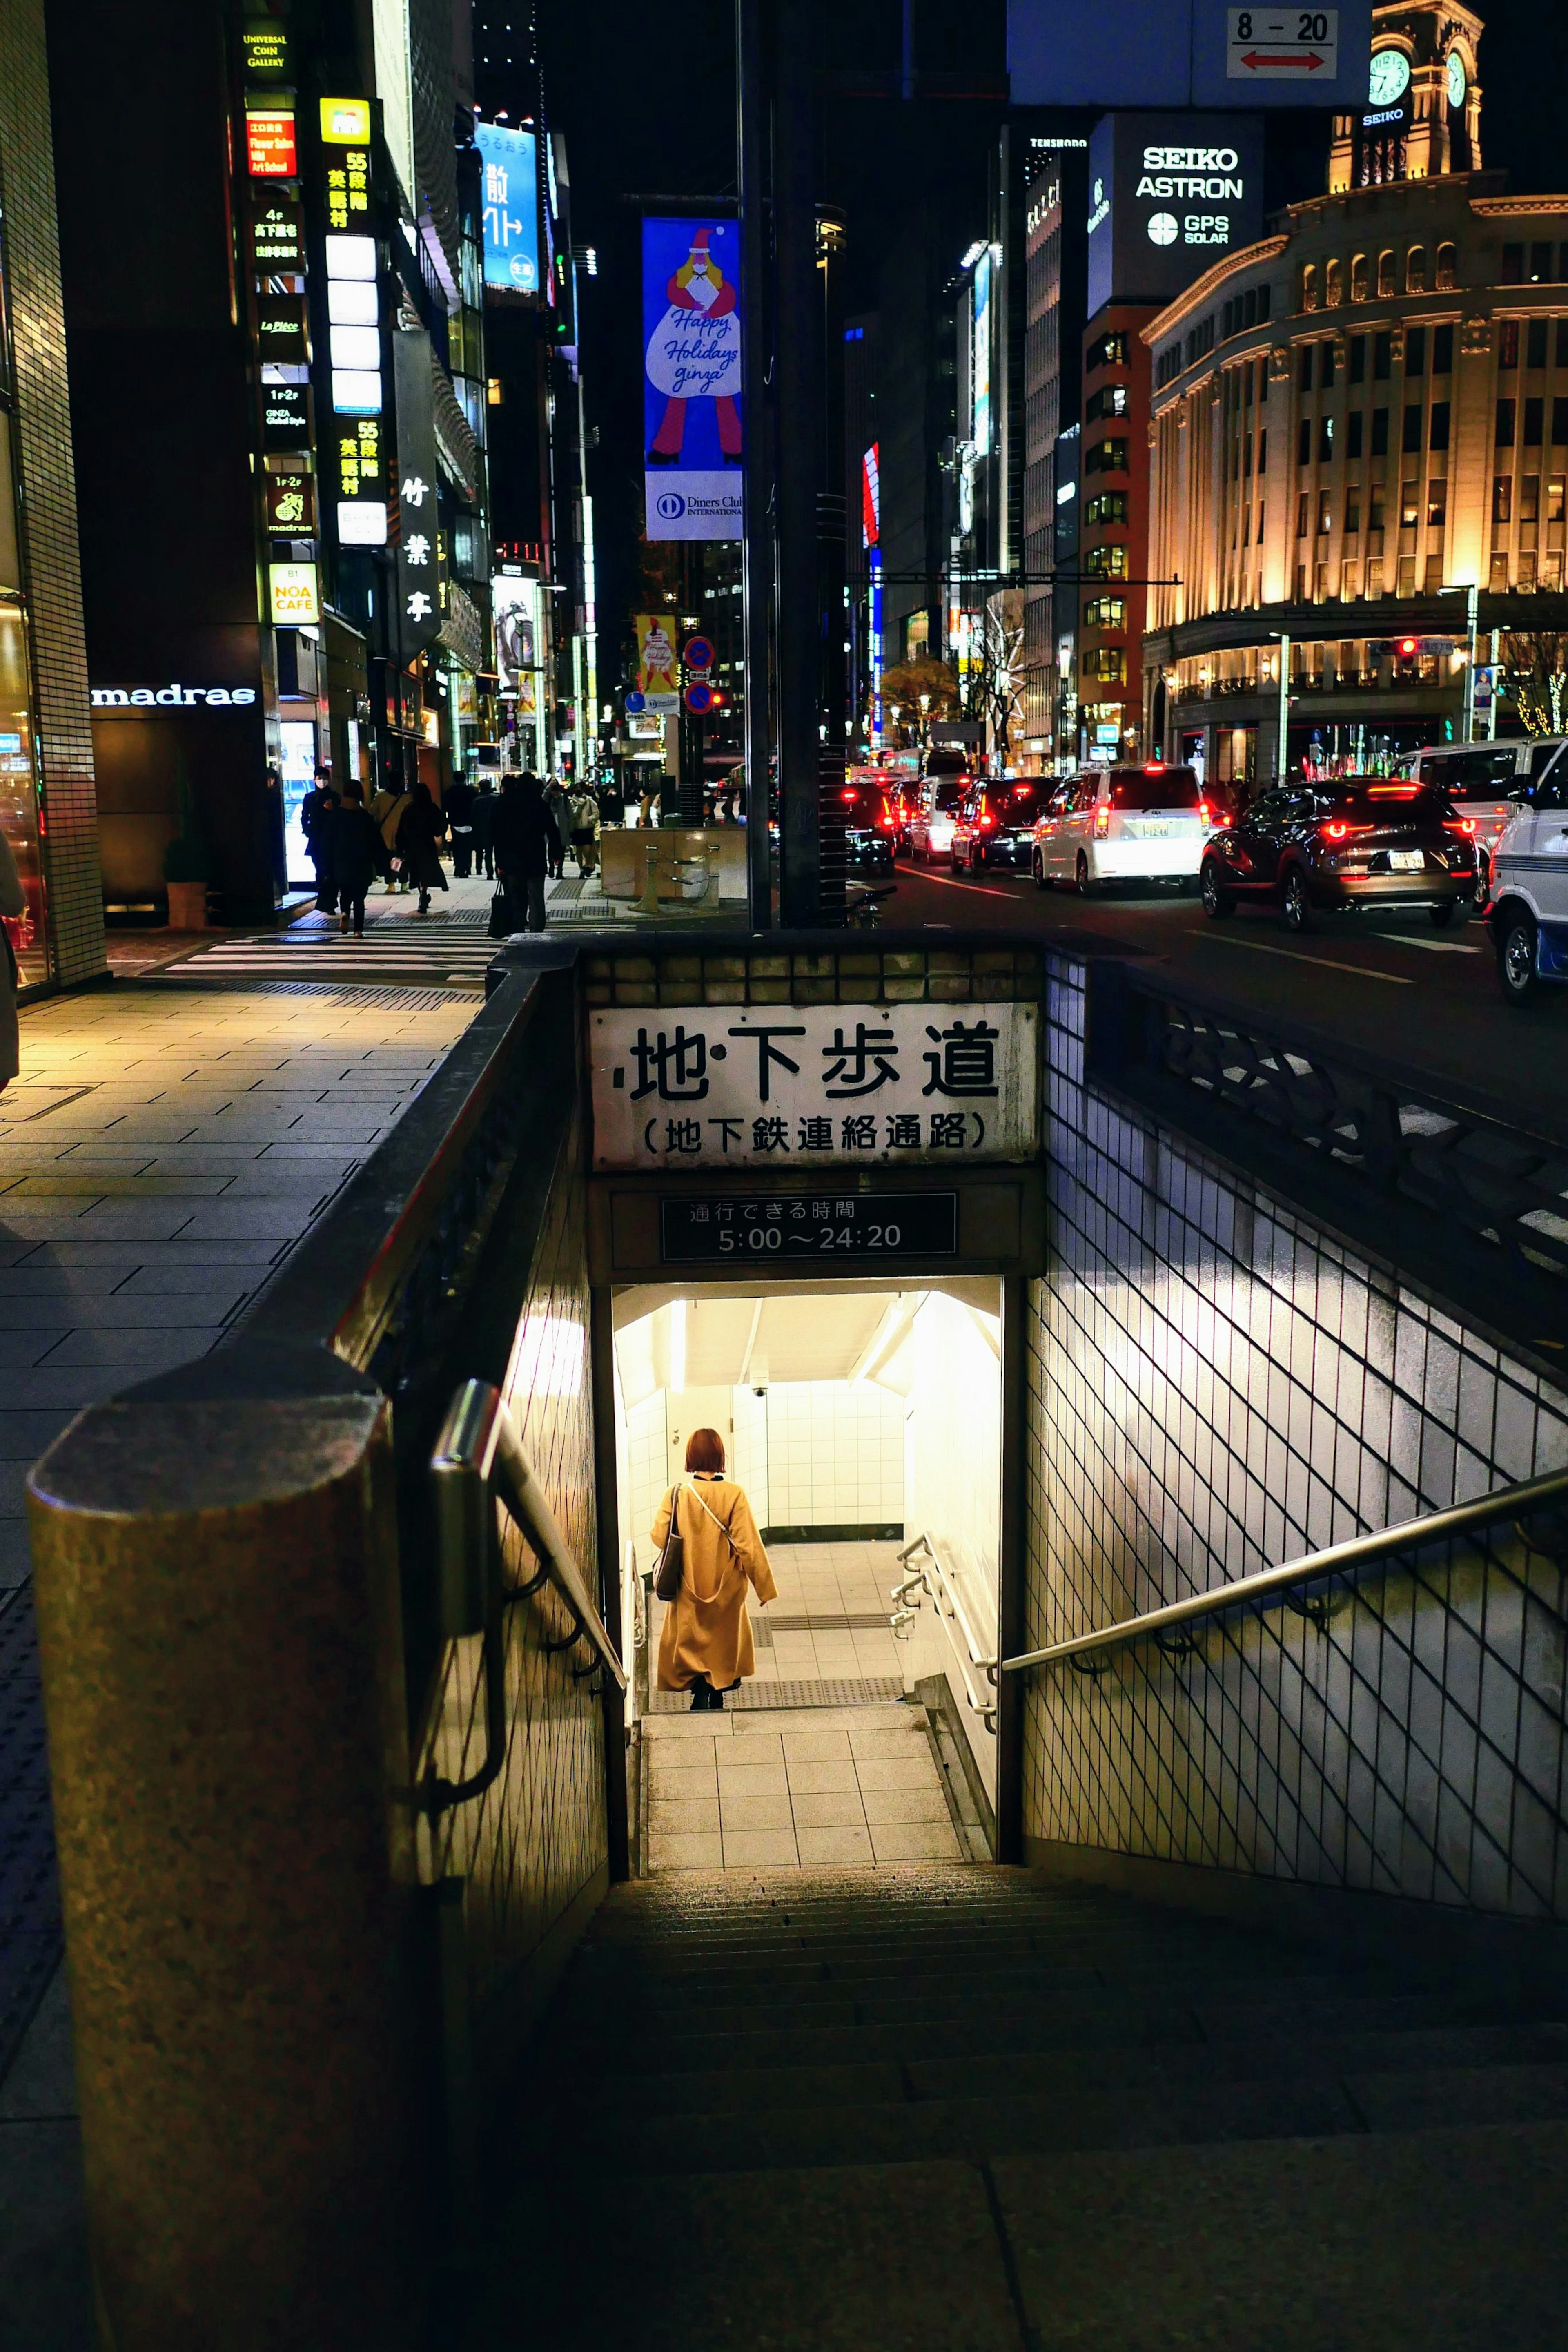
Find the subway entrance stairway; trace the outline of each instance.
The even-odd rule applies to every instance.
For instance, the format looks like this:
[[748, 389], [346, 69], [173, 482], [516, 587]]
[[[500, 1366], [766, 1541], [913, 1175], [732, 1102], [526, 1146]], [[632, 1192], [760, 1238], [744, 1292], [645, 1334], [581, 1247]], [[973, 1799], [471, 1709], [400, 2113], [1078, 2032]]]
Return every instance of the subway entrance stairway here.
[[1051, 1885], [1024, 1869], [952, 1864], [799, 1873], [675, 1874], [615, 1888], [597, 1916], [497, 2121], [511, 2179], [489, 2246], [468, 2352], [621, 2344], [812, 2352], [1123, 2352], [1131, 2346], [1393, 2352], [1562, 2344], [1568, 2292], [1568, 1999], [1487, 1954], [1464, 1952], [1404, 1920], [1354, 1950], [1324, 1935], [1283, 1936], [1095, 1887]]

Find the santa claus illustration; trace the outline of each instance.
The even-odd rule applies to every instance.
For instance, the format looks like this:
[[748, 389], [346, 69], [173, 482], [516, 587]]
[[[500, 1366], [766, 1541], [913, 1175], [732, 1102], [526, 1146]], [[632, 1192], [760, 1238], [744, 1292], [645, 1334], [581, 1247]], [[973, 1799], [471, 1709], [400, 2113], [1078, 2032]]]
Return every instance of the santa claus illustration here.
[[726, 282], [710, 247], [711, 228], [695, 229], [686, 262], [667, 282], [668, 307], [647, 344], [646, 365], [649, 383], [667, 395], [664, 414], [646, 457], [649, 467], [672, 467], [681, 461], [689, 399], [706, 398], [713, 400], [720, 450], [725, 465], [738, 467], [742, 461], [741, 423], [736, 400], [740, 389], [740, 337], [735, 289]]

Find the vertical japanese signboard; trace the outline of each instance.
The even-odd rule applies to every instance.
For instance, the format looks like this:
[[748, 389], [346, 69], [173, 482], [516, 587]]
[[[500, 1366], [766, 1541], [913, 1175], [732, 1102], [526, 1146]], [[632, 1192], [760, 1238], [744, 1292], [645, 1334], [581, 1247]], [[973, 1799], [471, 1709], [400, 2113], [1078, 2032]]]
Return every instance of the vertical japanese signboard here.
[[392, 336], [398, 457], [396, 572], [398, 608], [397, 639], [401, 661], [408, 663], [433, 644], [440, 633], [443, 618], [438, 543], [433, 353], [429, 337], [422, 330], [398, 330]]
[[735, 220], [649, 218], [643, 221], [643, 325], [644, 355], [645, 527], [648, 540], [738, 540], [742, 535], [741, 325], [738, 295], [739, 233]]
[[533, 297], [539, 289], [538, 156], [535, 133], [480, 121], [475, 133], [481, 162], [484, 223], [484, 273], [486, 289], [495, 293]]

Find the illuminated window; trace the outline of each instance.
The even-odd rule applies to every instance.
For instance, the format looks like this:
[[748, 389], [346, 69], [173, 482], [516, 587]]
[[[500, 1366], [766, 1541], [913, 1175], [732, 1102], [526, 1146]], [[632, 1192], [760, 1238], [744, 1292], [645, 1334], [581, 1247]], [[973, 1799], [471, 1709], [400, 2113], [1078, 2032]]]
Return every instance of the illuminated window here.
[[1351, 299], [1353, 302], [1364, 302], [1368, 298], [1368, 269], [1367, 256], [1357, 255], [1353, 257], [1351, 268]]
[[1417, 293], [1426, 291], [1426, 256], [1424, 247], [1418, 245], [1411, 247], [1406, 257], [1406, 291], [1411, 293]]
[[1318, 274], [1315, 265], [1309, 263], [1303, 267], [1301, 278], [1301, 309], [1306, 312], [1315, 311], [1319, 306]]
[[1390, 249], [1379, 254], [1377, 268], [1377, 291], [1380, 296], [1387, 296], [1396, 293], [1396, 256]]
[[1318, 521], [1317, 528], [1319, 535], [1330, 534], [1333, 526], [1332, 509], [1333, 499], [1332, 493], [1326, 489], [1320, 492]]
[[1516, 318], [1500, 321], [1499, 332], [1499, 368], [1502, 371], [1512, 371], [1518, 368], [1520, 352], [1520, 322]]
[[1084, 607], [1084, 625], [1091, 628], [1122, 628], [1125, 626], [1126, 599], [1117, 596], [1094, 599]]
[[1565, 477], [1558, 475], [1548, 478], [1546, 517], [1548, 523], [1563, 523], [1565, 513]]
[[1512, 478], [1505, 475], [1494, 477], [1492, 509], [1492, 520], [1495, 525], [1507, 525], [1511, 520], [1512, 506]]
[[1436, 285], [1438, 290], [1451, 290], [1457, 288], [1458, 282], [1457, 247], [1451, 243], [1439, 244], [1437, 251]]
[[1427, 488], [1427, 521], [1428, 530], [1440, 532], [1446, 529], [1447, 478], [1439, 477], [1430, 480]]
[[1406, 480], [1401, 487], [1400, 524], [1402, 529], [1413, 529], [1418, 524], [1420, 510], [1419, 485], [1416, 480]]
[[1339, 307], [1343, 301], [1343, 268], [1339, 259], [1330, 259], [1325, 266], [1325, 307], [1332, 310]]

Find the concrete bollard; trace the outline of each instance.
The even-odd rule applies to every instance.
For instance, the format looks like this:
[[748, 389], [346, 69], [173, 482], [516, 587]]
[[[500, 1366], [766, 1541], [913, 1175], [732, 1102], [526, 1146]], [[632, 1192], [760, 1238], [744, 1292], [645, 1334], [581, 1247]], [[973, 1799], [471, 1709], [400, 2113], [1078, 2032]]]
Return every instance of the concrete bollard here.
[[382, 1398], [361, 1394], [115, 1402], [83, 1413], [34, 1469], [28, 1496], [95, 2273], [103, 2340], [111, 2352], [339, 2352], [351, 2345], [392, 2352], [417, 2340], [432, 2248], [430, 2159], [438, 2146], [421, 2073], [421, 1909], [415, 1883], [389, 1414]]

